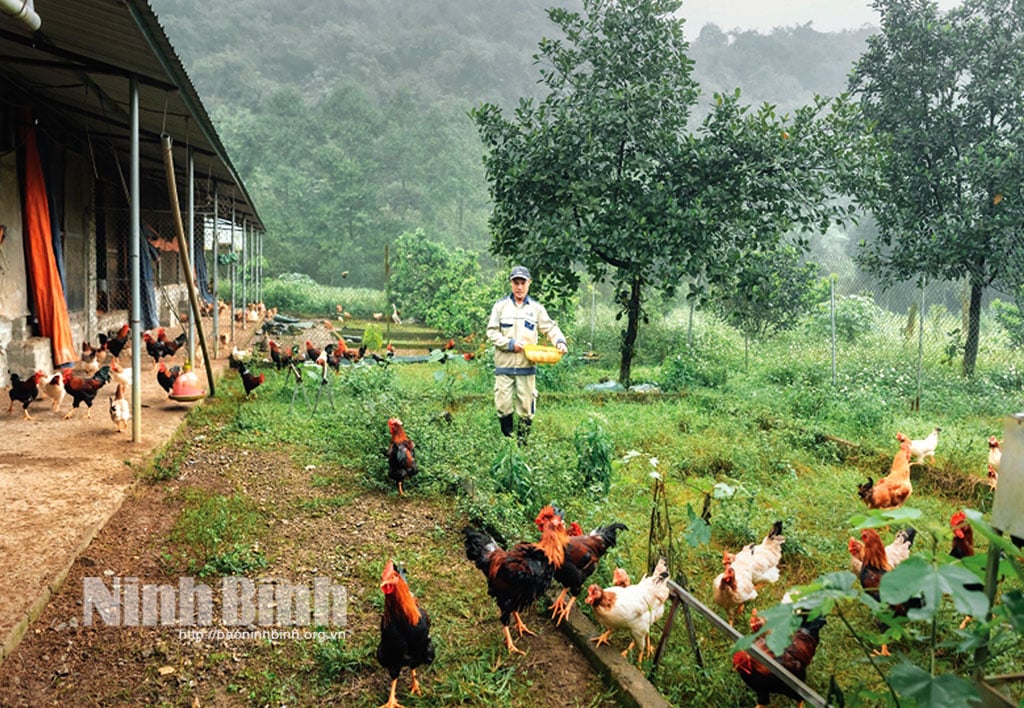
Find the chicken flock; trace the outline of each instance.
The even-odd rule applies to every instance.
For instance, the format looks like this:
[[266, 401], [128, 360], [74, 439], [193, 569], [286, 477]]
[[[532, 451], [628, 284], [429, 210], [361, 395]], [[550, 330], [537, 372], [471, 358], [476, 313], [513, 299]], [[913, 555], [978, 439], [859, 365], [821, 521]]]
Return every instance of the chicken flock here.
[[[552, 504], [541, 508], [534, 522], [538, 536], [503, 547], [486, 529], [470, 524], [461, 529], [465, 557], [481, 572], [487, 592], [496, 605], [505, 649], [512, 655], [527, 653], [516, 643], [533, 634], [521, 616], [551, 591], [559, 591], [549, 609], [556, 624], [565, 621], [580, 596], [603, 632], [591, 639], [599, 646], [609, 643], [614, 632], [628, 634], [630, 642], [621, 653], [624, 658], [635, 648], [637, 665], [654, 656], [650, 636], [672, 596], [671, 574], [663, 557], [634, 584], [625, 568], [612, 568], [610, 586], [588, 582], [627, 525], [613, 520], [586, 533]], [[24, 418], [30, 420], [29, 405], [43, 396], [57, 413], [67, 397], [72, 406], [63, 418], [70, 418], [84, 404], [86, 418], [99, 391], [112, 382], [117, 392], [108, 397], [110, 418], [120, 433], [126, 431], [131, 415], [128, 399], [132, 373], [119, 362], [130, 332], [127, 324], [101, 336], [98, 347], [83, 343], [78, 367], [11, 377], [9, 415], [16, 403], [22, 406]], [[413, 594], [406, 569], [389, 558], [382, 571], [380, 589], [384, 596], [376, 660], [387, 670], [391, 682], [389, 699], [381, 708], [400, 708], [397, 697], [399, 677], [405, 667], [411, 670], [410, 694], [423, 693], [415, 670], [434, 662], [436, 651], [430, 632], [430, 615]], [[782, 520], [775, 521], [760, 542], [722, 552], [721, 569], [705, 593], [733, 625], [766, 587], [781, 581], [785, 541]], [[890, 510], [902, 507], [912, 495], [911, 466], [933, 463], [942, 428], [936, 426], [921, 440], [897, 432], [898, 447], [886, 476], [860, 484], [855, 493], [867, 509]], [[910, 526], [898, 530], [887, 544], [876, 528], [865, 528], [848, 542], [849, 568], [864, 591], [880, 603], [882, 578], [911, 556], [917, 532]], [[314, 361], [324, 371], [366, 361], [387, 366], [395, 351], [389, 344], [383, 356], [351, 345], [326, 321], [334, 340], [319, 348], [310, 339], [287, 346], [271, 337], [267, 341], [269, 364], [279, 370]], [[773, 655], [764, 639], [764, 620], [753, 607], [749, 612], [749, 630], [759, 651], [772, 657], [800, 680], [805, 680], [819, 643], [827, 617], [793, 603], [788, 592], [781, 601], [792, 606], [798, 624], [782, 653]], [[405, 484], [419, 472], [419, 452], [399, 418], [388, 418], [387, 474], [401, 498], [406, 496]], [[756, 696], [758, 706], [766, 706], [773, 694], [801, 699], [751, 652], [742, 650], [732, 654], [732, 668]], [[185, 343], [184, 333], [172, 339], [162, 327], [142, 336], [158, 384], [169, 394], [184, 367], [171, 361]], [[959, 560], [973, 555], [973, 535], [964, 513], [958, 509], [948, 521], [953, 540], [949, 554]], [[248, 399], [265, 380], [265, 374], [252, 372], [252, 354], [235, 349], [229, 357], [231, 368], [237, 371]], [[1001, 461], [1001, 442], [994, 435], [988, 439], [987, 482], [996, 487]], [[893, 616], [901, 618], [924, 601], [914, 595], [905, 602], [888, 606]], [[881, 644], [880, 654], [888, 655], [888, 644]], [[980, 592], [979, 583], [966, 588]]]

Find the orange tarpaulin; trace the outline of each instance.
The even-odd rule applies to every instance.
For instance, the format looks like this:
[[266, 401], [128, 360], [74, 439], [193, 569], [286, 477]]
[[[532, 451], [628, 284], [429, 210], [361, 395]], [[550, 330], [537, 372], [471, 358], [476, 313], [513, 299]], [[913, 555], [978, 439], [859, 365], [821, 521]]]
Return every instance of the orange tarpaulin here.
[[74, 362], [78, 357], [74, 346], [63, 288], [53, 248], [49, 208], [44, 178], [32, 118], [28, 116], [28, 127], [24, 135], [25, 151], [24, 226], [28, 263], [31, 273], [33, 298], [42, 336], [50, 337], [54, 364], [58, 366]]

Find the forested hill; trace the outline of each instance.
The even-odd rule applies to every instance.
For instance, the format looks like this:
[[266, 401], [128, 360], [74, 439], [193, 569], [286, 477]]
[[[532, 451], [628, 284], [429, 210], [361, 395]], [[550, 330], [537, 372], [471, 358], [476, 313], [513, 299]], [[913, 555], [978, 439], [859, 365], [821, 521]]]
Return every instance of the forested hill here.
[[[184, 0], [150, 0], [153, 7], [207, 107], [270, 232], [266, 247], [269, 273], [301, 271], [325, 283], [337, 283], [337, 273], [350, 271], [347, 284], [379, 286], [383, 248], [403, 232], [423, 228], [427, 238], [486, 253], [488, 202], [481, 164], [481, 146], [467, 112], [486, 101], [511, 109], [523, 97], [540, 95], [539, 71], [532, 61], [540, 38], [557, 33], [545, 10], [555, 4], [579, 10], [578, 0], [436, 0], [428, 3], [405, 0], [308, 0], [302, 4], [277, 0], [236, 0], [229, 4]], [[701, 29], [685, 27], [703, 95], [694, 112], [700, 114], [714, 92], [741, 90], [746, 103], [771, 102], [783, 113], [809, 102], [813, 94], [834, 95], [845, 89], [848, 71], [865, 46], [869, 30], [819, 34], [809, 26], [776, 29], [773, 33], [729, 32], [710, 25]]]

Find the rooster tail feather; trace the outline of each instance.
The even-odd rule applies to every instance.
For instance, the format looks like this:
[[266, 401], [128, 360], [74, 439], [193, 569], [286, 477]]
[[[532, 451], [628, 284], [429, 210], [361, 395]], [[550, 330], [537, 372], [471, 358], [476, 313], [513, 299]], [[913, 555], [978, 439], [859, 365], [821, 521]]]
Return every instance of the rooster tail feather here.
[[477, 529], [467, 526], [461, 530], [465, 538], [465, 549], [467, 559], [474, 562], [479, 569], [486, 573], [489, 569], [491, 553], [498, 549], [497, 543], [487, 534]]
[[622, 530], [629, 530], [625, 524], [619, 522], [615, 522], [607, 526], [598, 528], [596, 534], [601, 537], [605, 544], [606, 548], [611, 548], [615, 546], [617, 542], [617, 533]]
[[908, 527], [900, 531], [897, 535], [897, 539], [902, 537], [909, 546], [913, 546], [916, 536], [916, 529], [908, 526]]
[[782, 520], [778, 520], [774, 522], [774, 523], [768, 535], [768, 538], [773, 539], [776, 537], [781, 535], [783, 530]]
[[873, 480], [869, 475], [867, 482], [858, 486], [859, 497], [866, 502], [870, 500], [871, 495], [874, 484]]

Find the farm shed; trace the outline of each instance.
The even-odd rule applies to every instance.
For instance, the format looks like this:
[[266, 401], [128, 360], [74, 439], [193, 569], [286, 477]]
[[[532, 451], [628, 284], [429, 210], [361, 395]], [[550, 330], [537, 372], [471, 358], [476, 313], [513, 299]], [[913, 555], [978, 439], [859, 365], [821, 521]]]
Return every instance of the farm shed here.
[[137, 329], [174, 324], [189, 311], [164, 160], [165, 138], [169, 136], [179, 205], [186, 236], [196, 252], [191, 260], [201, 295], [211, 299], [216, 269], [207, 266], [205, 250], [218, 248], [213, 233], [229, 230], [236, 249], [264, 231], [260, 218], [196, 91], [149, 4], [141, 0], [0, 0], [0, 226], [0, 386], [8, 386], [11, 371], [23, 375], [37, 369], [51, 370], [74, 362], [83, 340], [96, 344], [99, 334], [132, 320], [134, 285], [139, 284]]

